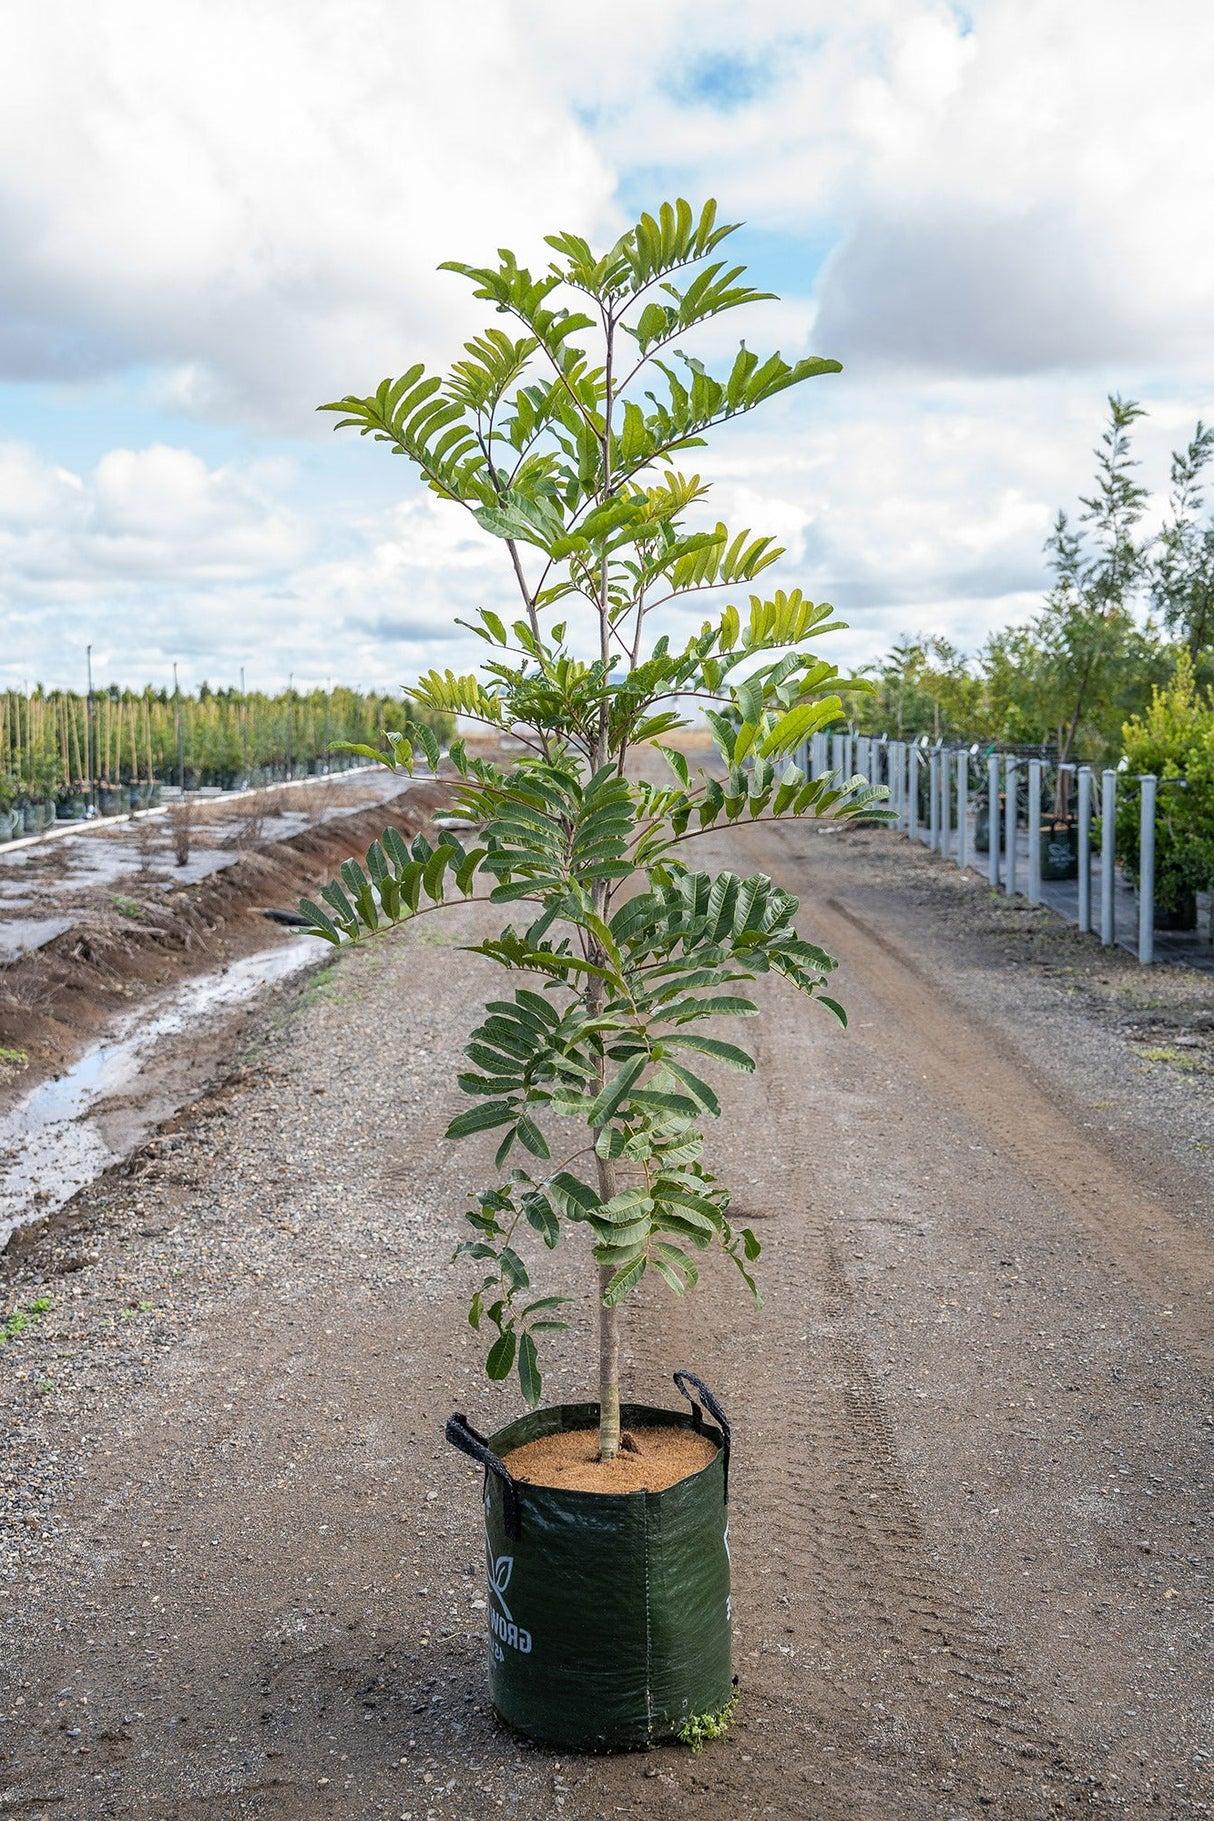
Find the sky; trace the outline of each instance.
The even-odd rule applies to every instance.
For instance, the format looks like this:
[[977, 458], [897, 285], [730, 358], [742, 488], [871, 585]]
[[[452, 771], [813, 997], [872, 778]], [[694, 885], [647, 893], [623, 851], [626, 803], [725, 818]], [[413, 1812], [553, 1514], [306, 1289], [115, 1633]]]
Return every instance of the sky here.
[[1086, 492], [1111, 390], [1148, 407], [1134, 442], [1157, 520], [1165, 507], [1169, 452], [1214, 414], [1214, 133], [1214, 16], [1202, 0], [850, 0], [611, 0], [450, 0], [440, 8], [351, 0], [10, 0], [0, 152], [0, 685], [82, 686], [89, 643], [97, 681], [230, 684], [394, 688], [432, 665], [470, 668], [480, 649], [453, 621], [474, 606], [512, 603], [502, 545], [412, 482], [405, 462], [316, 415], [322, 401], [372, 389], [418, 360], [442, 368], [485, 320], [444, 259], [487, 260], [500, 245], [542, 264], [544, 233], [572, 228], [604, 246], [665, 197], [716, 198], [753, 283], [781, 296], [713, 329], [715, 359], [747, 346], [839, 358], [844, 371], [797, 388], [696, 455], [726, 523], [776, 534], [788, 553], [764, 579], [832, 602], [850, 625], [829, 654], [843, 665], [871, 662], [901, 635], [942, 634], [971, 654], [991, 629], [1031, 616], [1049, 583], [1042, 548], [1054, 514]]

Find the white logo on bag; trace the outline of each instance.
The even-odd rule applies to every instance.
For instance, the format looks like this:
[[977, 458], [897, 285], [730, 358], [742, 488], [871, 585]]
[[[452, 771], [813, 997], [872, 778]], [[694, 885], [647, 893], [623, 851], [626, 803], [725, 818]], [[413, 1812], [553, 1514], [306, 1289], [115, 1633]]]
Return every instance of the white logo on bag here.
[[[726, 1522], [723, 1537], [724, 1546], [728, 1564], [731, 1566], [731, 1555], [729, 1543], [729, 1533], [728, 1522]], [[731, 1622], [732, 1616], [732, 1603], [731, 1594], [727, 1594], [725, 1605], [725, 1613], [727, 1622]]]
[[531, 1633], [516, 1624], [504, 1596], [513, 1572], [514, 1558], [507, 1556], [494, 1557], [486, 1538], [488, 1565], [487, 1571], [489, 1591], [497, 1606], [490, 1604], [489, 1614], [490, 1628], [494, 1638], [523, 1654], [530, 1654], [532, 1647]]

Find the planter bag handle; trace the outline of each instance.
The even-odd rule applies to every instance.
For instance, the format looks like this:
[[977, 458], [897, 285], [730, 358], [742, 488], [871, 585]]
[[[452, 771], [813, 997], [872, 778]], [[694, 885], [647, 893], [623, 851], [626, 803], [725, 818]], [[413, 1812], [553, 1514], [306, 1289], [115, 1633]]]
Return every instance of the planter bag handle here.
[[516, 1485], [504, 1463], [488, 1446], [485, 1437], [472, 1427], [463, 1413], [454, 1413], [448, 1418], [445, 1428], [446, 1440], [454, 1447], [476, 1461], [499, 1478], [503, 1485], [504, 1516], [507, 1533], [512, 1540], [517, 1538], [519, 1533], [519, 1505]]
[[728, 1503], [728, 1482], [731, 1447], [731, 1426], [720, 1403], [700, 1378], [688, 1371], [682, 1370], [673, 1374], [673, 1383], [691, 1405], [696, 1430], [703, 1428], [703, 1410], [707, 1411], [720, 1430], [723, 1438], [723, 1472], [724, 1500]]

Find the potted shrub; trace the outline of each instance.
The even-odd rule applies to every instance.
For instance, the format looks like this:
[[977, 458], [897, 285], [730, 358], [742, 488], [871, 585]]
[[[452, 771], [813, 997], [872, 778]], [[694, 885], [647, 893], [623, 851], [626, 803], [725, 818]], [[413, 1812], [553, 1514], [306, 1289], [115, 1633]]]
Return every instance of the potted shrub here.
[[[495, 1137], [494, 1177], [476, 1193], [459, 1253], [475, 1272], [468, 1320], [486, 1340], [489, 1378], [516, 1376], [529, 1414], [488, 1439], [457, 1414], [447, 1434], [486, 1468], [491, 1692], [498, 1710], [525, 1731], [567, 1747], [614, 1748], [711, 1728], [730, 1700], [726, 1417], [700, 1379], [677, 1373], [690, 1413], [620, 1404], [619, 1307], [647, 1274], [680, 1296], [695, 1286], [699, 1254], [720, 1247], [754, 1296], [758, 1240], [728, 1220], [729, 1195], [703, 1161], [704, 1125], [721, 1110], [711, 1075], [754, 1067], [748, 1050], [721, 1030], [755, 1012], [746, 983], [771, 972], [844, 1017], [823, 990], [835, 963], [794, 927], [798, 901], [769, 878], [695, 870], [695, 837], [739, 820], [868, 814], [886, 791], [807, 777], [795, 755], [842, 714], [841, 692], [862, 689], [812, 649], [839, 621], [797, 590], [755, 593], [755, 581], [782, 553], [768, 537], [714, 523], [703, 510], [707, 483], [677, 465], [718, 427], [838, 363], [740, 351], [719, 378], [677, 345], [700, 325], [762, 298], [716, 250], [734, 229], [681, 201], [646, 216], [601, 256], [573, 233], [550, 236], [553, 263], [536, 276], [505, 251], [486, 268], [452, 264], [494, 314], [443, 378], [415, 366], [372, 394], [321, 407], [408, 457], [431, 488], [497, 538], [517, 596], [517, 618], [482, 607], [467, 625], [488, 649], [481, 675], [432, 672], [405, 692], [419, 719], [376, 749], [346, 748], [405, 769], [441, 758], [425, 715], [457, 716], [497, 735], [490, 758], [459, 738], [451, 744], [452, 824], [433, 842], [388, 831], [302, 909], [312, 929], [334, 943], [365, 938], [465, 897], [502, 906], [512, 921], [471, 948], [501, 965], [508, 982], [471, 1036], [459, 1085], [470, 1104], [450, 1122], [448, 1138]], [[543, 1251], [571, 1231], [583, 1241], [598, 1311], [597, 1397], [583, 1404], [543, 1410], [539, 1355], [564, 1302], [535, 1281], [525, 1239]], [[719, 758], [698, 770], [670, 739], [702, 710]], [[725, 595], [693, 631], [678, 615]]]

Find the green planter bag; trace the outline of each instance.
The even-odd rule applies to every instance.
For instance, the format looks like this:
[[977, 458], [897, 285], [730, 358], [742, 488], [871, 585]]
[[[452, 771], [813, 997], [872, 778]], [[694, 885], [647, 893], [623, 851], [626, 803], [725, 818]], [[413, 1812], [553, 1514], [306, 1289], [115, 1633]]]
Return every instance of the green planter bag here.
[[680, 1371], [674, 1383], [693, 1406], [690, 1414], [630, 1404], [621, 1408], [622, 1425], [694, 1428], [716, 1445], [717, 1453], [705, 1467], [663, 1491], [608, 1494], [544, 1487], [514, 1480], [500, 1457], [525, 1443], [559, 1432], [597, 1429], [599, 1410], [595, 1404], [566, 1405], [533, 1412], [485, 1439], [458, 1413], [447, 1421], [447, 1440], [485, 1467], [490, 1695], [497, 1712], [521, 1732], [560, 1747], [585, 1751], [635, 1749], [678, 1734], [694, 1716], [719, 1714], [732, 1697], [727, 1509], [730, 1429], [720, 1405], [698, 1378]]

